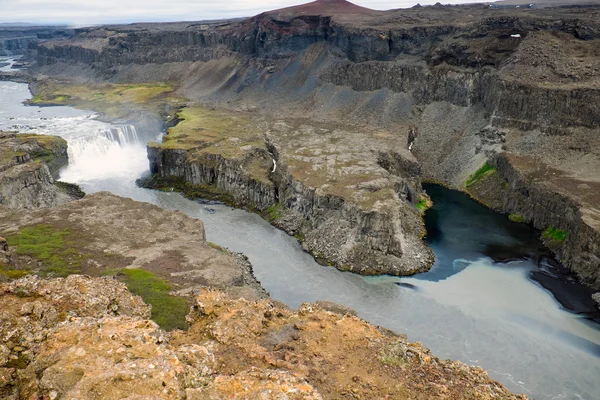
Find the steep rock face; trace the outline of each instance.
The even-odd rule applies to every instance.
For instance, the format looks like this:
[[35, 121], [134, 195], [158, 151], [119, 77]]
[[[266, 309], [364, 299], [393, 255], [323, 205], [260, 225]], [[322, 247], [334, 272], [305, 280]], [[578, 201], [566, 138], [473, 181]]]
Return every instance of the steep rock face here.
[[0, 39], [0, 56], [10, 56], [24, 54], [27, 50], [31, 41], [36, 39], [36, 37], [27, 37], [24, 38]]
[[304, 304], [297, 313], [267, 300], [256, 301], [236, 300], [218, 291], [204, 291], [195, 300], [188, 318], [190, 330], [166, 333], [148, 319], [149, 309], [138, 297], [130, 295], [123, 285], [111, 279], [72, 276], [66, 279], [42, 280], [31, 277], [0, 286], [0, 298], [2, 302], [0, 334], [4, 340], [0, 346], [0, 394], [4, 399], [37, 398], [99, 398], [107, 399], [140, 398], [183, 399], [246, 399], [250, 398], [333, 399], [351, 393], [369, 398], [406, 397], [421, 399], [436, 397], [469, 398], [525, 399], [524, 396], [513, 395], [498, 383], [489, 379], [484, 371], [458, 362], [440, 360], [420, 345], [373, 326], [350, 314], [333, 313], [316, 304]]
[[[151, 173], [164, 177], [179, 177], [193, 185], [212, 185], [231, 196], [236, 203], [243, 205], [250, 205], [262, 211], [276, 203], [276, 195], [275, 188], [272, 182], [254, 179], [243, 172], [244, 160], [227, 159], [217, 154], [206, 154], [190, 159], [189, 151], [181, 149], [164, 149], [159, 146], [150, 145], [147, 150]], [[268, 166], [270, 162], [267, 152], [256, 149], [246, 156], [247, 159], [265, 159]]]
[[58, 171], [68, 163], [66, 142], [62, 139], [56, 137], [0, 133], [0, 203], [10, 208], [27, 208], [50, 207], [70, 201], [75, 198], [72, 193], [66, 191], [64, 186], [57, 186], [54, 179], [58, 177]]
[[0, 56], [10, 56], [23, 55], [29, 52], [34, 47], [37, 42], [44, 40], [66, 38], [72, 36], [73, 31], [60, 26], [45, 27], [43, 26], [25, 26], [21, 27], [17, 26], [0, 26]]
[[537, 229], [557, 228], [567, 233], [564, 241], [553, 242], [550, 238], [548, 243], [556, 252], [561, 261], [575, 272], [582, 282], [600, 290], [600, 215], [596, 209], [600, 185], [587, 182], [571, 182], [563, 177], [560, 171], [551, 169], [529, 157], [504, 153], [493, 158], [491, 162], [497, 168], [497, 172], [469, 187], [469, 192], [486, 204], [503, 212], [521, 216], [524, 221], [532, 223]]

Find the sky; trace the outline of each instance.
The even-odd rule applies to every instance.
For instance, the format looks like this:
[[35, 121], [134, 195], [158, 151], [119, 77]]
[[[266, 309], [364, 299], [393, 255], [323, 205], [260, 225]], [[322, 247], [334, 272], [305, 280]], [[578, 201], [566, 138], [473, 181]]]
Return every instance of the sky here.
[[[0, 0], [0, 22], [59, 23], [63, 24], [84, 25], [109, 23], [182, 21], [187, 21], [252, 16], [261, 12], [305, 3], [311, 0], [193, 0]], [[424, 5], [433, 4], [439, 1], [444, 4], [452, 4], [472, 2], [483, 2], [475, 0], [355, 0], [355, 4], [374, 9], [385, 10], [395, 8], [411, 7], [417, 3]]]

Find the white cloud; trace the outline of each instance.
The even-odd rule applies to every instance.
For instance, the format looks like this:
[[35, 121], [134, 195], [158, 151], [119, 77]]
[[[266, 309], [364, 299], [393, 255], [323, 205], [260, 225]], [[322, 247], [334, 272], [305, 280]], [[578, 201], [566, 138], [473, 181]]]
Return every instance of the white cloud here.
[[[259, 1], [237, 0], [219, 1], [195, 0], [0, 0], [0, 22], [19, 22], [89, 24], [146, 21], [160, 21], [195, 20], [250, 16], [265, 11], [305, 3], [301, 0], [263, 0]], [[356, 4], [375, 9], [385, 9], [409, 7], [419, 2], [423, 5], [428, 4], [433, 4], [439, 0], [355, 0]], [[475, 0], [441, 0], [443, 4], [453, 3], [478, 2]]]

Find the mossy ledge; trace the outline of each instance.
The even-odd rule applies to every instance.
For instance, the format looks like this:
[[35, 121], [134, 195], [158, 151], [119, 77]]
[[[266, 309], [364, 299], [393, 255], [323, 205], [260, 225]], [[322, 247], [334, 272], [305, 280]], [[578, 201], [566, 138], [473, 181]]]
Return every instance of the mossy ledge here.
[[[425, 234], [420, 211], [413, 205], [403, 202], [391, 187], [379, 187], [364, 191], [366, 200], [352, 200], [356, 191], [348, 189], [365, 182], [353, 182], [361, 174], [343, 176], [342, 183], [331, 190], [321, 190], [308, 185], [307, 181], [318, 181], [317, 176], [298, 167], [298, 162], [285, 155], [288, 151], [261, 134], [261, 124], [244, 114], [215, 111], [194, 108], [181, 110], [177, 115], [180, 124], [170, 128], [162, 143], [150, 143], [147, 148], [152, 176], [137, 182], [141, 186], [160, 190], [182, 192], [187, 198], [204, 198], [222, 201], [226, 204], [257, 212], [270, 223], [294, 236], [301, 235], [303, 248], [323, 264], [332, 265], [341, 270], [367, 275], [391, 274], [396, 275], [409, 275], [428, 270], [433, 263], [433, 255], [421, 239]], [[401, 177], [394, 177], [398, 190], [412, 191]], [[392, 171], [403, 166], [390, 155]], [[269, 131], [268, 123], [264, 131]], [[403, 237], [403, 245], [398, 237]]]

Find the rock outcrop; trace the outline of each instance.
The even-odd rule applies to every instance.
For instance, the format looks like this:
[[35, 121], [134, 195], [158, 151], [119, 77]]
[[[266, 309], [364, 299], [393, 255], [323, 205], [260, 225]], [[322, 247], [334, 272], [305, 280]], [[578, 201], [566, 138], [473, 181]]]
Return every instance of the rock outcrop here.
[[330, 399], [343, 397], [384, 398], [407, 397], [421, 399], [434, 397], [492, 399], [522, 399], [526, 397], [512, 395], [498, 383], [490, 380], [484, 371], [456, 362], [439, 360], [422, 346], [371, 325], [350, 314], [334, 314], [315, 304], [304, 304], [297, 313], [268, 301], [235, 300], [218, 291], [203, 291], [197, 298], [188, 319], [191, 328], [187, 331], [165, 332], [148, 319], [149, 308], [139, 298], [129, 295], [123, 285], [111, 279], [72, 276], [66, 279], [42, 280], [31, 277], [0, 286], [1, 320], [0, 396], [6, 399], [31, 398], [83, 398], [240, 399], [259, 398]]
[[23, 55], [28, 53], [35, 44], [40, 41], [52, 39], [69, 38], [74, 32], [61, 26], [20, 26], [16, 24], [12, 25], [0, 25], [0, 56], [12, 56]]
[[[382, 274], [407, 275], [428, 269], [434, 258], [421, 239], [425, 234], [416, 205], [421, 195], [418, 165], [395, 137], [372, 131], [288, 121], [268, 121], [246, 113], [223, 113], [197, 108], [187, 108], [180, 113], [181, 122], [170, 130], [161, 144], [153, 143], [147, 148], [151, 172], [157, 176], [145, 182], [146, 186], [182, 190], [189, 195], [210, 196], [210, 191], [201, 192], [201, 188], [214, 187], [230, 196], [233, 203], [263, 212], [270, 221], [293, 235], [301, 237], [305, 248], [322, 261], [331, 263], [338, 268], [367, 275]], [[191, 186], [169, 185], [169, 178], [181, 178]], [[227, 119], [234, 122], [223, 123]]]
[[80, 191], [70, 185], [57, 182], [59, 169], [68, 164], [67, 147], [67, 142], [58, 137], [29, 135], [0, 132], [0, 205], [15, 209], [26, 208], [52, 207], [72, 200], [81, 197]]
[[[243, 296], [251, 299], [265, 297], [266, 293], [254, 276], [250, 264], [245, 257], [207, 243], [202, 222], [179, 213], [105, 193], [98, 193], [58, 207], [25, 212], [15, 212], [0, 206], [0, 232], [7, 237], [12, 263], [8, 270], [47, 276], [61, 276], [71, 274], [85, 273], [90, 275], [117, 274], [123, 269], [135, 270], [142, 269], [167, 281], [173, 294], [191, 296], [203, 287], [215, 287], [237, 296]], [[24, 232], [29, 235], [30, 245], [42, 247], [40, 251], [20, 251], [21, 243], [19, 239]], [[50, 244], [53, 257], [49, 257], [41, 250], [51, 240], [57, 241]]]

